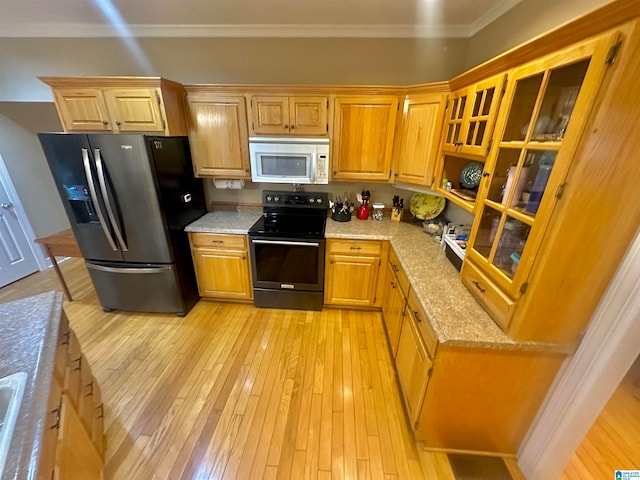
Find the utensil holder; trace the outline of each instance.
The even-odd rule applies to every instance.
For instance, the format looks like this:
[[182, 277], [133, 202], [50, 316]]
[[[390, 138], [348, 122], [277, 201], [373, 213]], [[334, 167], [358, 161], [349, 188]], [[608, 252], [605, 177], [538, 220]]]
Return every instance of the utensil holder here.
[[395, 208], [393, 208], [391, 214], [391, 221], [398, 222], [400, 222], [402, 218], [403, 214], [403, 210], [399, 210], [399, 211]]
[[331, 215], [332, 220], [340, 222], [346, 222], [351, 221], [351, 212], [346, 213], [332, 212]]

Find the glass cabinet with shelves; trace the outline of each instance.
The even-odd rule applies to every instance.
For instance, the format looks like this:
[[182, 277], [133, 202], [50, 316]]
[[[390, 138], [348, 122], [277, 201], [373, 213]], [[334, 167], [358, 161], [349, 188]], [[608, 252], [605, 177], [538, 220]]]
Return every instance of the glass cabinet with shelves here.
[[442, 151], [482, 156], [486, 156], [501, 97], [503, 86], [507, 76], [502, 74], [493, 77], [461, 90], [454, 92], [450, 100], [446, 114], [446, 118]]
[[[466, 263], [473, 264], [462, 268], [462, 280], [481, 302], [494, 291], [514, 302], [527, 289], [526, 281], [557, 201], [561, 195], [574, 152], [606, 70], [605, 57], [612, 40], [608, 37], [597, 38], [514, 69], [509, 75], [511, 79], [505, 94], [505, 102], [496, 126], [495, 145], [486, 164], [475, 207], [476, 214], [467, 250]], [[510, 318], [498, 318], [493, 318], [507, 331]], [[484, 283], [477, 281], [479, 270]]]

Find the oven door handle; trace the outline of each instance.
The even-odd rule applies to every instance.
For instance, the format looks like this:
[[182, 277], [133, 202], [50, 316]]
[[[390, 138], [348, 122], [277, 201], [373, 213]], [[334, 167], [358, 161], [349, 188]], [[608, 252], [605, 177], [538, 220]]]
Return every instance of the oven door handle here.
[[258, 244], [272, 244], [292, 246], [316, 247], [318, 247], [321, 245], [317, 242], [305, 242], [287, 241], [265, 240], [257, 240], [253, 239], [252, 242]]

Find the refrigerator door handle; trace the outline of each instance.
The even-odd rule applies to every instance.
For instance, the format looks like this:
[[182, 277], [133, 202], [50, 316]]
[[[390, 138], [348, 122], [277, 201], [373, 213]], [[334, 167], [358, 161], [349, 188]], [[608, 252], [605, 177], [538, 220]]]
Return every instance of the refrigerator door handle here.
[[110, 221], [113, 227], [116, 236], [121, 248], [125, 253], [129, 250], [124, 240], [117, 221], [116, 220], [110, 200], [108, 196], [103, 165], [99, 149], [94, 149], [94, 154], [98, 176], [99, 183], [101, 188], [102, 197], [104, 201]]
[[160, 272], [169, 271], [173, 270], [171, 266], [153, 267], [149, 268], [121, 267], [111, 267], [98, 265], [86, 262], [86, 266], [87, 268], [99, 271], [114, 273], [133, 274], [156, 274]]
[[113, 251], [119, 251], [110, 232], [106, 224], [104, 216], [98, 200], [93, 179], [93, 177], [90, 166], [90, 162], [87, 149], [82, 148], [82, 156], [85, 173], [91, 198], [95, 208], [102, 229]]

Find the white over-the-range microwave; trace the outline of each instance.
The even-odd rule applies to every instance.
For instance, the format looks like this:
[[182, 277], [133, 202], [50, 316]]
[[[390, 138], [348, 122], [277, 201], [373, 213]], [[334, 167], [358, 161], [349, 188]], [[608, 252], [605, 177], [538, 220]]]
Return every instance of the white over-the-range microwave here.
[[249, 141], [252, 178], [253, 182], [308, 184], [327, 184], [329, 173], [329, 139], [323, 138], [284, 138], [250, 137]]

